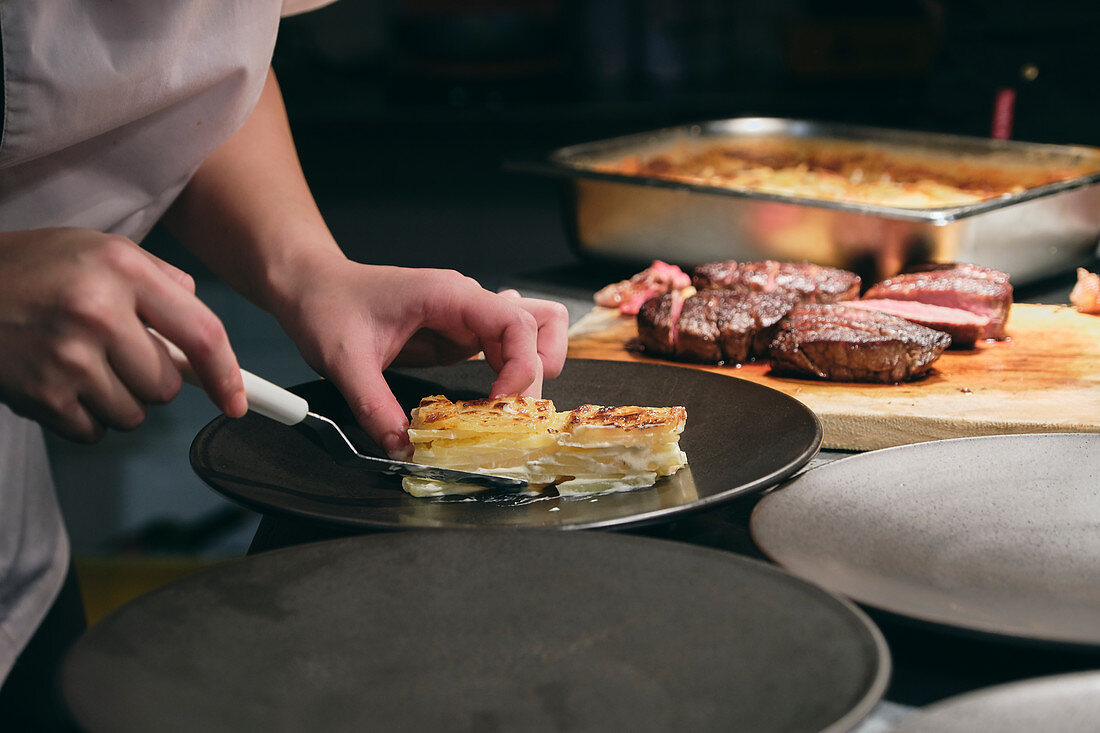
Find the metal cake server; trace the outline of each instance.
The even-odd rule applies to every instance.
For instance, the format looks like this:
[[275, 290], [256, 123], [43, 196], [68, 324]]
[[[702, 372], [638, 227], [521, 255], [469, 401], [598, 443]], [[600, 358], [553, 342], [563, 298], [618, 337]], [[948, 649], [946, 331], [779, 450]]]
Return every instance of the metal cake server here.
[[[299, 396], [246, 370], [241, 369], [249, 410], [286, 425], [294, 427], [313, 437], [338, 464], [394, 476], [410, 476], [448, 483], [470, 484], [503, 492], [515, 493], [528, 491], [526, 480], [437, 467], [361, 454], [337, 423], [329, 418], [310, 411], [308, 402]], [[175, 345], [153, 330], [149, 329], [166, 347], [172, 360], [180, 369], [186, 381], [201, 388], [201, 384], [184, 353]]]

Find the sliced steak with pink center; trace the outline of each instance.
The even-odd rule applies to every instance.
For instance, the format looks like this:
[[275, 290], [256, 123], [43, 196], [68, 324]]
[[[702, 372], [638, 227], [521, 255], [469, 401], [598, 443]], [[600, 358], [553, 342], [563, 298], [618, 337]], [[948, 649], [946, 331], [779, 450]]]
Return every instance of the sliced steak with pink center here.
[[979, 338], [994, 339], [1005, 339], [1005, 325], [1012, 302], [1013, 289], [1008, 280], [1008, 275], [999, 271], [968, 264], [926, 266], [919, 271], [904, 273], [872, 286], [865, 295], [865, 299], [886, 299], [912, 301], [965, 310], [989, 319]]
[[859, 275], [840, 269], [806, 263], [786, 263], [771, 261], [739, 263], [732, 260], [701, 265], [695, 268], [692, 279], [694, 286], [699, 290], [731, 290], [747, 293], [790, 293], [800, 302], [829, 303], [851, 300], [858, 297], [861, 283]]
[[783, 321], [769, 348], [773, 368], [779, 371], [837, 381], [895, 383], [912, 379], [926, 373], [950, 342], [949, 335], [882, 312], [835, 304], [821, 305], [801, 305], [792, 310]]
[[970, 348], [982, 335], [991, 320], [988, 316], [979, 316], [969, 311], [957, 308], [951, 308], [914, 301], [883, 299], [864, 299], [847, 302], [849, 306], [882, 312], [899, 317], [930, 328], [948, 333], [952, 337], [951, 348]]

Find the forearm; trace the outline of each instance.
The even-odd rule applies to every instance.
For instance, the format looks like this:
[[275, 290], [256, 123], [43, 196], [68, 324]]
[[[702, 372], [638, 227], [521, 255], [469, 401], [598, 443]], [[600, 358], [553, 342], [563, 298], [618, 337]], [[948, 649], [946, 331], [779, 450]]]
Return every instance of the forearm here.
[[273, 73], [269, 73], [262, 95], [246, 123], [206, 159], [166, 216], [164, 221], [171, 231], [217, 275], [255, 303], [277, 315], [286, 310], [304, 272], [323, 262], [345, 259], [324, 222], [306, 182], [295, 150], [281, 94]]
[[207, 158], [167, 217], [169, 228], [218, 275], [261, 307], [274, 314], [309, 364], [338, 387], [361, 425], [390, 455], [401, 456], [407, 448], [406, 415], [381, 373], [394, 362], [412, 364], [452, 362], [482, 351], [498, 375], [491, 388], [492, 394], [539, 393], [544, 376], [556, 376], [564, 362], [567, 313], [560, 305], [495, 294], [453, 271], [372, 266], [351, 262], [343, 255], [322, 219], [300, 169], [279, 91], [272, 74], [253, 113], [242, 128]]

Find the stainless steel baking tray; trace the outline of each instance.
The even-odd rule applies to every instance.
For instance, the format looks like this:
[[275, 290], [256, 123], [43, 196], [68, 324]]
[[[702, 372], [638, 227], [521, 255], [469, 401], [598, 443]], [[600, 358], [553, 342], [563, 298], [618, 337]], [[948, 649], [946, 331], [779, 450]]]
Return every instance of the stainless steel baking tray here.
[[[536, 170], [565, 178], [563, 214], [577, 252], [594, 258], [641, 263], [657, 258], [689, 266], [722, 259], [808, 261], [854, 270], [866, 278], [887, 278], [908, 265], [925, 262], [969, 262], [1004, 270], [1018, 283], [1057, 274], [1088, 260], [1096, 249], [1100, 226], [1100, 148], [1048, 145], [786, 119], [753, 117], [718, 120], [556, 149]], [[603, 172], [595, 167], [631, 156], [648, 155], [679, 145], [709, 145], [752, 138], [842, 143], [901, 156], [926, 156], [940, 165], [977, 166], [1009, 174], [1053, 167], [1083, 172], [1072, 178], [973, 204], [940, 208], [912, 209], [830, 201], [695, 184], [648, 176]]]

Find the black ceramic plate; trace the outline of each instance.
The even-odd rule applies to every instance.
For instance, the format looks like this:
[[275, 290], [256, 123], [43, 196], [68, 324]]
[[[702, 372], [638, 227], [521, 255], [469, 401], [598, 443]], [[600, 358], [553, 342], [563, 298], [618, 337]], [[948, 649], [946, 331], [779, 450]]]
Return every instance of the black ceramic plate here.
[[[546, 384], [544, 393], [561, 410], [587, 403], [686, 406], [688, 418], [680, 443], [688, 458], [688, 467], [648, 489], [583, 498], [520, 498], [475, 501], [458, 497], [420, 499], [404, 494], [397, 479], [337, 465], [302, 433], [254, 414], [238, 420], [217, 417], [198, 434], [191, 447], [191, 463], [197, 474], [213, 488], [233, 500], [263, 512], [274, 511], [350, 525], [381, 528], [507, 526], [516, 527], [583, 528], [635, 525], [659, 520], [774, 485], [802, 467], [818, 451], [822, 434], [817, 418], [799, 402], [773, 389], [721, 375], [661, 365], [590, 360], [569, 360], [561, 377]], [[485, 362], [467, 362], [454, 366], [389, 374], [390, 387], [407, 410], [417, 405], [423, 396], [442, 393], [453, 399], [484, 397], [493, 376]], [[294, 389], [309, 401], [313, 411], [335, 418], [364, 452], [379, 454], [378, 450], [355, 424], [346, 403], [328, 382], [314, 382]]]
[[165, 731], [695, 731], [846, 731], [863, 718], [883, 693], [889, 671], [889, 655], [879, 632], [853, 605], [769, 565], [711, 549], [611, 533], [488, 531], [385, 533], [306, 545], [232, 561], [166, 586], [129, 604], [94, 626], [72, 649], [63, 667], [63, 696], [78, 722], [91, 733]]

